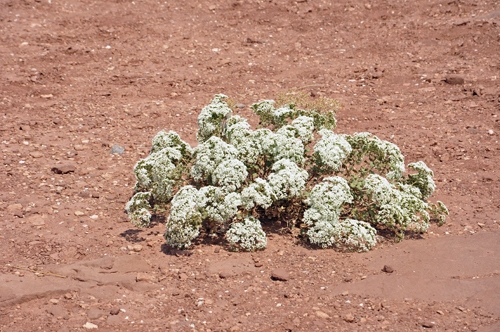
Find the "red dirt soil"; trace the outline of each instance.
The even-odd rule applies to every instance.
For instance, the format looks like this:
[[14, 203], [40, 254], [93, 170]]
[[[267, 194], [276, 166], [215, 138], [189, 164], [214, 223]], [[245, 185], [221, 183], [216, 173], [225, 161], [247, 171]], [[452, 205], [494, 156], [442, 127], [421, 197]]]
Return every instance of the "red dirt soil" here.
[[[500, 147], [498, 143], [500, 103], [500, 7], [496, 1], [453, 0], [293, 1], [278, 0], [180, 1], [3, 0], [0, 4], [0, 128], [2, 151], [0, 181], [0, 301], [0, 331], [164, 331], [422, 331], [500, 331], [500, 190]], [[283, 227], [266, 228], [268, 249], [255, 253], [230, 253], [224, 241], [202, 238], [187, 252], [166, 247], [162, 238], [164, 223], [159, 217], [148, 230], [136, 230], [128, 221], [123, 207], [133, 193], [133, 165], [148, 154], [152, 138], [160, 129], [175, 130], [194, 147], [198, 113], [216, 93], [224, 93], [245, 106], [262, 99], [269, 99], [294, 86], [313, 95], [337, 98], [344, 106], [338, 113], [338, 133], [369, 131], [400, 146], [407, 163], [423, 160], [434, 170], [437, 188], [432, 200], [442, 200], [451, 210], [447, 225], [433, 225], [427, 234], [407, 237], [401, 244], [384, 237], [372, 252], [362, 254], [314, 249]], [[237, 112], [257, 123], [247, 106]], [[126, 148], [123, 154], [109, 154], [113, 144]], [[271, 279], [273, 272], [282, 280]]]

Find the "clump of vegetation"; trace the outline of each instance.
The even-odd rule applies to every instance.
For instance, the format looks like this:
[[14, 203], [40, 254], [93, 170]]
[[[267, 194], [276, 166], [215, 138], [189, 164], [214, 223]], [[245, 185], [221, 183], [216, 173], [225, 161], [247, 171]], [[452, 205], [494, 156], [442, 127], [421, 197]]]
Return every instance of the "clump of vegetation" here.
[[382, 140], [369, 133], [337, 134], [332, 130], [336, 127], [335, 114], [340, 105], [337, 101], [325, 98], [313, 100], [305, 94], [296, 90], [279, 95], [277, 102], [267, 99], [251, 106], [264, 128], [252, 130], [246, 119], [232, 113], [224, 95], [217, 95], [201, 112], [198, 119], [197, 147], [193, 149], [174, 132], [161, 131], [154, 137], [150, 155], [136, 164], [134, 171], [137, 179], [136, 192], [126, 207], [132, 223], [139, 227], [148, 227], [152, 210], [171, 210], [166, 222], [165, 240], [169, 245], [181, 248], [189, 247], [202, 228], [211, 235], [225, 234], [227, 240], [235, 250], [257, 250], [266, 247], [266, 235], [262, 228], [262, 222], [285, 221], [291, 227], [298, 227], [310, 242], [321, 247], [344, 246], [352, 250], [365, 251], [375, 246], [377, 230], [386, 229], [394, 231], [398, 239], [402, 239], [406, 230], [425, 232], [432, 218], [442, 224], [448, 211], [440, 201], [435, 204], [425, 202], [434, 192], [433, 172], [421, 161], [407, 165], [413, 172], [406, 175], [403, 155], [395, 144]]

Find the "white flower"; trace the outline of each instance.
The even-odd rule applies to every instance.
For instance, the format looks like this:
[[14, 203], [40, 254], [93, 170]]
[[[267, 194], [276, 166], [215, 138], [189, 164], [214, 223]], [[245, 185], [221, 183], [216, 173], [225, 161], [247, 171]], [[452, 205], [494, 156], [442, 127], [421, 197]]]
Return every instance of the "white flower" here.
[[226, 238], [233, 246], [242, 248], [247, 251], [254, 251], [260, 249], [264, 249], [267, 244], [266, 234], [262, 229], [260, 222], [256, 218], [252, 217], [247, 217], [241, 222], [237, 223], [233, 223], [230, 228], [226, 233]]
[[342, 135], [338, 135], [327, 129], [323, 129], [318, 132], [322, 137], [316, 144], [314, 147], [314, 152], [318, 158], [319, 162], [323, 163], [327, 165], [337, 171], [342, 165], [344, 159], [350, 154], [352, 150], [351, 146]]
[[425, 200], [429, 198], [433, 193], [436, 187], [435, 183], [433, 180], [433, 175], [434, 177], [433, 171], [429, 169], [423, 161], [418, 162], [409, 164], [408, 167], [418, 172], [418, 174], [409, 174], [408, 176], [410, 184], [416, 187], [421, 191], [422, 195], [422, 199]]
[[312, 243], [319, 245], [324, 248], [332, 246], [338, 246], [342, 244], [346, 245], [349, 249], [354, 249], [360, 251], [367, 251], [373, 247], [376, 243], [375, 235], [377, 231], [366, 222], [350, 219], [346, 219], [342, 221], [322, 221], [318, 222], [312, 227], [307, 232], [309, 239]]
[[236, 145], [241, 142], [247, 138], [251, 135], [251, 131], [249, 130], [250, 126], [247, 121], [248, 120], [243, 118], [238, 115], [230, 117], [227, 122], [224, 129], [224, 136], [228, 139], [231, 144]]
[[306, 180], [308, 177], [308, 172], [297, 166], [297, 164], [287, 159], [283, 159], [273, 164], [272, 169], [274, 173], [269, 174], [268, 181], [277, 200], [289, 198], [301, 195], [305, 187]]
[[166, 231], [164, 235], [167, 244], [175, 247], [184, 248], [191, 245], [191, 240], [198, 236], [202, 220], [202, 216], [198, 209], [198, 198], [199, 194], [197, 189], [191, 186], [184, 186], [173, 198], [171, 204], [171, 211], [166, 223]]
[[262, 100], [264, 101], [259, 101], [259, 102], [252, 105], [251, 107], [254, 111], [255, 114], [261, 117], [267, 117], [271, 115], [273, 110], [274, 110], [274, 105], [275, 101], [273, 100]]
[[137, 181], [136, 188], [143, 187], [146, 189], [151, 189], [151, 193], [154, 198], [163, 199], [170, 199], [172, 188], [174, 181], [172, 178], [172, 172], [176, 167], [170, 158], [178, 156], [178, 150], [171, 148], [164, 148], [158, 152], [154, 152], [144, 159], [139, 161], [134, 167], [134, 171]]
[[297, 164], [302, 164], [304, 161], [304, 146], [301, 140], [290, 135], [286, 134], [279, 133], [274, 136], [276, 144], [273, 153], [274, 160], [278, 161], [284, 159], [288, 159], [292, 161]]
[[274, 120], [278, 125], [283, 124], [286, 118], [290, 118], [294, 115], [295, 111], [295, 110], [289, 107], [289, 105], [286, 105], [282, 107], [277, 109], [273, 109], [273, 114]]
[[272, 204], [275, 197], [273, 190], [267, 181], [260, 178], [256, 178], [254, 183], [243, 189], [241, 193], [241, 197], [242, 207], [247, 210], [252, 209], [255, 205], [263, 207], [265, 209], [269, 208]]
[[385, 141], [380, 140], [378, 137], [374, 136], [370, 133], [365, 132], [363, 133], [356, 133], [352, 136], [346, 135], [344, 136], [351, 145], [353, 149], [353, 155], [351, 156], [359, 162], [367, 155], [371, 161], [375, 162], [374, 166], [377, 170], [387, 177], [387, 179], [396, 181], [400, 179], [405, 171], [404, 158], [399, 148], [395, 144]]
[[198, 181], [202, 179], [204, 175], [211, 175], [219, 164], [225, 160], [233, 159], [237, 159], [238, 154], [238, 150], [233, 146], [224, 142], [223, 140], [218, 137], [212, 136], [206, 141], [195, 148], [193, 154], [196, 159], [196, 161], [191, 170], [191, 174], [194, 179]]
[[199, 189], [198, 204], [199, 210], [207, 215], [208, 218], [219, 223], [224, 223], [228, 221], [237, 214], [238, 208], [241, 204], [240, 194], [234, 192], [227, 194], [225, 191], [218, 187], [210, 186], [206, 186]]
[[148, 211], [151, 207], [149, 203], [149, 199], [151, 198], [151, 194], [148, 192], [140, 192], [135, 194], [127, 204], [126, 206], [126, 210], [132, 223], [137, 227], [142, 228], [148, 227], [150, 223], [151, 213]]
[[379, 175], [371, 174], [366, 178], [365, 189], [369, 191], [373, 201], [377, 203], [379, 209], [375, 218], [375, 222], [393, 227], [399, 226], [402, 229], [413, 229], [419, 231], [426, 231], [429, 226], [429, 215], [427, 211], [430, 206], [414, 195], [415, 191], [403, 186], [399, 189], [394, 185], [390, 184], [387, 180]]
[[260, 153], [259, 146], [258, 141], [253, 138], [254, 132], [249, 129], [249, 125], [246, 120], [238, 116], [232, 116], [228, 121], [225, 128], [224, 135], [233, 146], [237, 149], [238, 153], [238, 159], [244, 162], [255, 163]]
[[286, 125], [282, 127], [276, 132], [276, 134], [286, 136], [284, 137], [291, 138], [296, 138], [299, 136], [299, 132], [298, 129], [293, 126], [289, 125]]
[[247, 169], [245, 165], [240, 161], [236, 159], [230, 159], [224, 161], [220, 163], [212, 174], [212, 181], [224, 187], [227, 191], [231, 192], [242, 186], [240, 185], [244, 182], [248, 175]]
[[311, 140], [313, 135], [314, 127], [314, 120], [312, 117], [304, 116], [300, 116], [293, 120], [292, 124], [298, 131], [299, 136], [301, 137], [302, 141], [306, 142]]
[[328, 177], [324, 179], [324, 182], [316, 185], [311, 192], [309, 199], [306, 201], [311, 207], [304, 212], [304, 223], [309, 226], [311, 226], [320, 221], [324, 221], [337, 222], [340, 215], [342, 205], [353, 202], [353, 198], [347, 181], [343, 178], [337, 176], [333, 177]]
[[[178, 151], [181, 156], [185, 157], [192, 153], [192, 150], [189, 144], [183, 141], [177, 133], [173, 131], [166, 132], [162, 130], [153, 138], [152, 143], [151, 153], [158, 152], [165, 148], [172, 148]], [[177, 160], [182, 159], [179, 157], [174, 158]]]
[[223, 122], [226, 118], [232, 111], [222, 99], [227, 98], [227, 96], [220, 94], [214, 96], [214, 98], [209, 105], [203, 108], [198, 117], [198, 122], [199, 130], [197, 134], [197, 140], [201, 143], [207, 140], [213, 136], [221, 136], [223, 128]]
[[369, 190], [374, 200], [382, 204], [388, 204], [393, 198], [393, 192], [395, 188], [392, 184], [388, 182], [388, 180], [381, 176], [376, 174], [370, 174], [365, 181], [365, 189]]
[[273, 155], [276, 147], [275, 133], [268, 129], [259, 129], [252, 133], [252, 138], [254, 143], [257, 147], [259, 154], [271, 156]]

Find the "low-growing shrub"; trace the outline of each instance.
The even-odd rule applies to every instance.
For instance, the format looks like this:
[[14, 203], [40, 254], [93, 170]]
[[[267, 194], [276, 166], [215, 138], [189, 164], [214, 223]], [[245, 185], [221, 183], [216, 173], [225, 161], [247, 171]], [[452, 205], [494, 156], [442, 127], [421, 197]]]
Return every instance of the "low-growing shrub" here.
[[226, 239], [235, 250], [257, 250], [266, 247], [266, 235], [260, 222], [286, 221], [288, 226], [295, 227], [313, 243], [323, 248], [341, 245], [353, 250], [366, 251], [375, 246], [377, 229], [386, 229], [394, 231], [398, 239], [402, 239], [405, 231], [412, 230], [425, 233], [432, 218], [442, 224], [448, 211], [441, 201], [436, 204], [425, 202], [435, 190], [432, 171], [422, 161], [407, 165], [413, 172], [406, 175], [403, 155], [397, 146], [366, 132], [349, 135], [335, 133], [335, 113], [339, 106], [338, 102], [324, 98], [316, 102], [309, 100], [303, 93], [280, 94], [278, 108], [272, 100], [261, 101], [251, 106], [255, 114], [260, 118], [261, 128], [253, 131], [245, 118], [233, 114], [223, 95], [217, 95], [201, 112], [198, 119], [197, 147], [193, 149], [174, 132], [160, 131], [153, 139], [150, 155], [136, 164], [134, 171], [137, 181], [135, 187], [136, 193], [126, 207], [132, 223], [138, 227], [149, 227], [152, 212], [171, 210], [166, 222], [165, 240], [168, 245], [183, 248], [190, 246], [202, 229], [211, 236], [225, 233]]

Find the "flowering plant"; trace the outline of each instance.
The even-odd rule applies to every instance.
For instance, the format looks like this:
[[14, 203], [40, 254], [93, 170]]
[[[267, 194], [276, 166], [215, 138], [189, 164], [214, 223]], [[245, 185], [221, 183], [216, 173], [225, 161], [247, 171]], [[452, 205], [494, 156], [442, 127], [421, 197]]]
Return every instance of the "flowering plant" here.
[[235, 250], [262, 250], [268, 243], [261, 224], [283, 219], [290, 226], [295, 227], [314, 244], [324, 248], [342, 245], [352, 250], [365, 251], [375, 246], [377, 229], [390, 229], [401, 240], [407, 230], [426, 232], [432, 219], [442, 223], [448, 211], [442, 202], [426, 203], [436, 188], [432, 171], [421, 161], [407, 165], [417, 173], [405, 175], [404, 157], [398, 147], [369, 133], [337, 134], [333, 131], [336, 124], [334, 116], [338, 106], [338, 102], [306, 103], [311, 109], [301, 109], [298, 102], [282, 103], [278, 106], [271, 100], [260, 101], [251, 107], [264, 127], [253, 131], [245, 118], [233, 114], [223, 95], [216, 95], [209, 105], [202, 110], [198, 118], [199, 131], [197, 137], [199, 144], [194, 150], [174, 132], [161, 131], [154, 137], [150, 155], [136, 164], [134, 171], [137, 181], [135, 188], [136, 192], [126, 207], [132, 223], [138, 227], [148, 227], [152, 213], [160, 207], [170, 207], [164, 236], [167, 244], [181, 248], [189, 247], [202, 230], [213, 236], [224, 232], [227, 240]]

